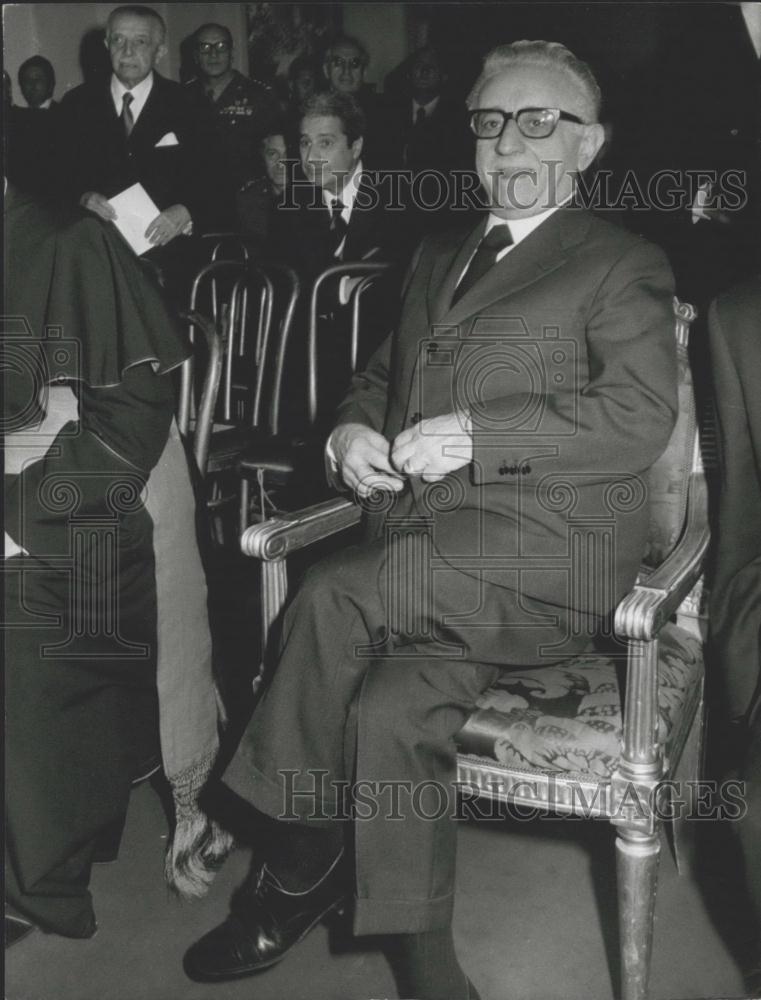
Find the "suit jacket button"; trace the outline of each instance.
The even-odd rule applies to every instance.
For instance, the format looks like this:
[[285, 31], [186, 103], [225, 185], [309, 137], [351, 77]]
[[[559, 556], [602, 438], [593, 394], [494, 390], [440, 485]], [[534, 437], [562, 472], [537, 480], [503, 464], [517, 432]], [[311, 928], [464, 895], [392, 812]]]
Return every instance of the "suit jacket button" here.
[[410, 424], [414, 425], [418, 423], [422, 420], [422, 414], [419, 412], [415, 412], [410, 418]]

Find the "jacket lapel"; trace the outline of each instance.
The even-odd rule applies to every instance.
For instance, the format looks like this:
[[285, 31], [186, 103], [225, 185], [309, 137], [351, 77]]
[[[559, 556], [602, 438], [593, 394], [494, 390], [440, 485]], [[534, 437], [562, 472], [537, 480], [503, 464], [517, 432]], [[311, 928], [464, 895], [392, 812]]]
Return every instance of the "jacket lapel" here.
[[460, 275], [475, 251], [483, 236], [486, 223], [485, 217], [466, 237], [462, 243], [453, 245], [449, 251], [438, 255], [432, 268], [428, 288], [428, 310], [431, 323], [439, 323], [449, 309], [454, 291]]
[[130, 145], [147, 146], [152, 148], [162, 135], [156, 136], [156, 124], [163, 111], [162, 91], [164, 82], [162, 77], [154, 71], [153, 86], [132, 131], [128, 141]]
[[[583, 240], [589, 226], [589, 219], [585, 210], [570, 206], [560, 209], [523, 240], [489, 271], [452, 306], [452, 296], [458, 280], [478, 242], [472, 243], [472, 236], [464, 245], [447, 274], [440, 291], [440, 301], [444, 311], [438, 314], [438, 322], [448, 325], [456, 325], [479, 313], [494, 302], [509, 296], [565, 264], [568, 250]], [[482, 231], [483, 225], [477, 231]]]

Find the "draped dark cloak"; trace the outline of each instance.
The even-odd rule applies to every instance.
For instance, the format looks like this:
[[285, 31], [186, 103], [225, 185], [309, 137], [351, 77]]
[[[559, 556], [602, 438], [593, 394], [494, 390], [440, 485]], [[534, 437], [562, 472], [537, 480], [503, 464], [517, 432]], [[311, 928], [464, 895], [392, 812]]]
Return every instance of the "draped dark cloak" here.
[[48, 930], [77, 937], [91, 935], [95, 925], [87, 883], [96, 837], [123, 816], [140, 751], [136, 738], [155, 703], [156, 611], [151, 521], [139, 496], [166, 443], [174, 406], [172, 383], [166, 376], [188, 353], [158, 291], [116, 229], [89, 216], [56, 217], [9, 189], [5, 203], [6, 271], [3, 358], [6, 462], [35, 437], [51, 386], [70, 385], [79, 401], [79, 420], [64, 423], [42, 458], [25, 464], [19, 474], [5, 477], [5, 530], [27, 553], [5, 561], [7, 895], [12, 905]]

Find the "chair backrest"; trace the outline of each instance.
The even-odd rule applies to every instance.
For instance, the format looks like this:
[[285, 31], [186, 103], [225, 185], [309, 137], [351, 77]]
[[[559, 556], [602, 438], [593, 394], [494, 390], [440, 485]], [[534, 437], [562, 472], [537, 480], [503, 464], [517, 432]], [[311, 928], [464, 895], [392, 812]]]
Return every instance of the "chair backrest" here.
[[667, 447], [648, 472], [648, 486], [650, 521], [646, 550], [642, 560], [645, 573], [659, 566], [675, 547], [685, 527], [691, 493], [696, 494], [690, 488], [695, 477], [702, 477], [703, 467], [697, 432], [696, 406], [692, 374], [688, 356], [690, 327], [697, 314], [693, 306], [674, 299], [676, 327], [678, 378], [678, 416]]
[[350, 287], [346, 296], [347, 300], [344, 307], [350, 320], [346, 366], [353, 373], [358, 367], [360, 343], [363, 333], [362, 299], [366, 292], [378, 279], [393, 267], [390, 263], [375, 261], [338, 263], [326, 269], [315, 279], [310, 293], [308, 321], [307, 362], [308, 377], [307, 396], [307, 411], [309, 424], [314, 425], [318, 418], [320, 393], [319, 364], [319, 334], [321, 297], [327, 289], [339, 289], [345, 278]]
[[232, 330], [241, 332], [235, 337], [236, 353], [228, 352], [226, 364], [229, 375], [225, 384], [229, 393], [228, 410], [234, 424], [262, 429], [271, 436], [280, 432], [280, 417], [284, 385], [284, 366], [301, 286], [297, 274], [290, 266], [275, 262], [261, 263], [249, 261], [245, 274], [239, 277], [233, 289], [230, 319]]
[[203, 342], [195, 344], [195, 336], [198, 325], [197, 318], [202, 317], [211, 325], [220, 338], [224, 352], [229, 341], [228, 330], [233, 289], [238, 278], [245, 274], [246, 263], [235, 261], [216, 261], [202, 267], [196, 275], [192, 284], [187, 316], [193, 316], [194, 320], [188, 320], [188, 339], [194, 350], [190, 363], [183, 367], [178, 410], [178, 424], [187, 431], [195, 421], [195, 395], [202, 390], [198, 384], [203, 370], [201, 354], [205, 346]]
[[201, 333], [203, 338], [193, 337], [193, 351], [183, 364], [181, 375], [181, 402], [178, 425], [181, 434], [187, 437], [190, 430], [190, 400], [193, 375], [196, 365], [196, 352], [202, 340], [205, 350], [205, 371], [202, 389], [193, 427], [193, 452], [198, 469], [202, 476], [206, 475], [213, 418], [221, 379], [223, 352], [222, 341], [212, 322], [198, 313], [190, 313], [185, 317], [193, 329]]

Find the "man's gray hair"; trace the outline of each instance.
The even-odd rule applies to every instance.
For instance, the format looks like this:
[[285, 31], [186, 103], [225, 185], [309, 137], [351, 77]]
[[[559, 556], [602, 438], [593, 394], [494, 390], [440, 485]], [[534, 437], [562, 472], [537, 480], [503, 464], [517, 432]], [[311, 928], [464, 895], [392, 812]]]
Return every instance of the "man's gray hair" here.
[[565, 72], [577, 85], [585, 104], [585, 115], [590, 123], [598, 122], [602, 99], [600, 87], [590, 67], [560, 43], [541, 40], [523, 40], [496, 47], [485, 56], [482, 71], [468, 96], [466, 103], [468, 108], [476, 107], [481, 92], [488, 80], [495, 75], [517, 66], [551, 67]]
[[107, 39], [109, 37], [113, 22], [117, 17], [122, 15], [129, 16], [138, 17], [151, 20], [157, 25], [160, 36], [160, 40], [163, 44], [166, 38], [166, 24], [162, 16], [152, 8], [141, 5], [126, 5], [118, 7], [111, 11], [107, 19], [106, 32]]
[[323, 65], [330, 59], [335, 49], [339, 47], [352, 47], [356, 49], [363, 66], [366, 67], [369, 63], [369, 55], [368, 51], [364, 45], [357, 37], [348, 35], [341, 34], [333, 38], [329, 43], [324, 52]]

